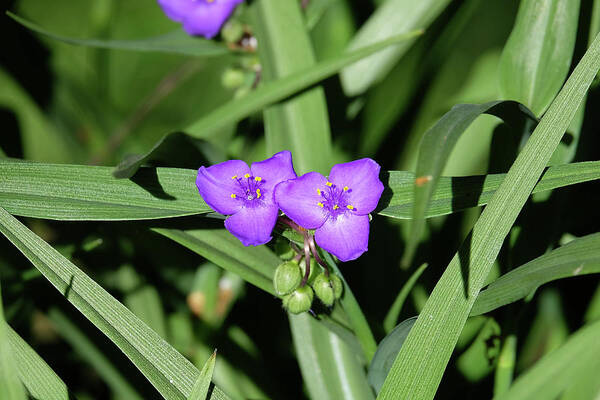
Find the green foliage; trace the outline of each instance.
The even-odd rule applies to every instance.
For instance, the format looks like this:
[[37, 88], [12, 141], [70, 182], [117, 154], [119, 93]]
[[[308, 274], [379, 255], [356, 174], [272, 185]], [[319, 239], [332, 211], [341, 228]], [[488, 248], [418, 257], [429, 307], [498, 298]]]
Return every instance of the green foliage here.
[[[598, 70], [600, 66], [600, 0], [418, 0], [258, 0], [242, 2], [215, 38], [190, 37], [154, 3], [137, 0], [15, 0], [4, 16], [3, 60], [0, 69], [0, 232], [9, 240], [0, 240], [0, 398], [223, 399], [448, 399], [461, 398], [593, 400], [600, 394], [598, 328], [600, 314], [598, 192], [600, 176]], [[380, 164], [384, 193], [370, 217], [369, 252], [344, 264], [306, 238], [316, 234], [279, 221], [266, 245], [246, 247], [223, 227], [225, 218], [203, 201], [194, 182], [198, 168], [233, 159], [253, 163], [281, 150], [291, 150], [297, 175], [316, 170], [326, 175], [335, 164], [370, 157]], [[312, 252], [307, 283], [303, 285], [305, 257]], [[282, 276], [284, 261], [297, 268]]]

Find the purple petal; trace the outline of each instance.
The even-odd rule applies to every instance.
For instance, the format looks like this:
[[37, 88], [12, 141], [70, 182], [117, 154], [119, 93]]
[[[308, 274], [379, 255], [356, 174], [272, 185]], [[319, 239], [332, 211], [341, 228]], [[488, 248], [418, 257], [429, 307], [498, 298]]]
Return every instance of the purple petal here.
[[201, 35], [209, 39], [217, 35], [225, 21], [229, 18], [235, 8], [242, 0], [214, 0], [210, 2], [203, 0], [199, 0], [195, 2], [196, 5], [183, 20], [183, 27], [186, 32], [191, 35]]
[[202, 167], [198, 170], [198, 174], [196, 180], [196, 184], [200, 194], [206, 203], [217, 212], [228, 215], [238, 212], [243, 204], [238, 198], [232, 198], [231, 195], [239, 192], [239, 186], [237, 181], [231, 177], [237, 176], [239, 177], [251, 172], [246, 163], [240, 160], [230, 160], [207, 168]]
[[272, 239], [271, 234], [276, 222], [278, 215], [278, 207], [275, 205], [264, 205], [253, 207], [243, 207], [236, 213], [226, 219], [225, 224], [226, 229], [240, 240], [244, 246], [252, 245], [256, 246], [267, 243]]
[[297, 176], [294, 170], [293, 166], [291, 153], [287, 150], [275, 154], [270, 158], [260, 162], [256, 162], [251, 165], [251, 169], [253, 176], [262, 178], [263, 185], [262, 187], [272, 193], [277, 184], [283, 181], [296, 178]]
[[165, 14], [172, 20], [178, 22], [182, 22], [185, 17], [190, 14], [196, 6], [196, 2], [192, 0], [158, 0], [158, 3], [162, 9]]
[[342, 261], [349, 261], [357, 258], [368, 250], [369, 226], [369, 217], [366, 215], [357, 215], [346, 213], [340, 215], [336, 218], [328, 218], [323, 225], [316, 230], [315, 235], [315, 240], [320, 247], [333, 254]]
[[325, 186], [327, 179], [317, 172], [310, 172], [298, 178], [286, 181], [279, 184], [275, 187], [275, 200], [281, 209], [288, 217], [301, 226], [307, 229], [315, 229], [321, 226], [325, 221], [327, 215], [323, 208], [318, 203], [322, 201], [322, 197], [317, 190]]
[[375, 209], [384, 189], [382, 182], [379, 179], [380, 166], [370, 158], [365, 158], [347, 163], [339, 164], [335, 165], [331, 170], [329, 177], [330, 181], [340, 187], [348, 187], [347, 193], [348, 203], [355, 207], [357, 215], [367, 215]]

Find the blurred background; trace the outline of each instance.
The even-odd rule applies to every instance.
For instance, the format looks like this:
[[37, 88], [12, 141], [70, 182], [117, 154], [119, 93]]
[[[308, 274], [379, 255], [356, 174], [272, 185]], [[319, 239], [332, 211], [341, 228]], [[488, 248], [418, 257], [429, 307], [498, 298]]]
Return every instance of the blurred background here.
[[[146, 152], [166, 133], [179, 131], [223, 103], [250, 92], [257, 82], [258, 56], [245, 52], [209, 58], [75, 46], [35, 34], [3, 14], [0, 25], [3, 39], [0, 54], [0, 156], [47, 162], [114, 166], [128, 154]], [[305, 390], [294, 353], [288, 322], [280, 301], [174, 243], [149, 231], [143, 223], [57, 222], [26, 219], [27, 225], [78, 265], [196, 365], [201, 366], [215, 347], [220, 351], [214, 381], [237, 398], [305, 398]], [[516, 19], [518, 0], [458, 0], [451, 3], [381, 81], [359, 96], [346, 96], [337, 75], [324, 82], [335, 153], [330, 165], [362, 157], [374, 157], [386, 170], [413, 170], [419, 141], [424, 132], [456, 103], [481, 103], [502, 98], [498, 83], [499, 58]], [[79, 399], [147, 399], [160, 397], [120, 351], [70, 305], [7, 240], [0, 240], [0, 273], [7, 321], [46, 360]], [[529, 303], [515, 303], [472, 322], [473, 334], [461, 341], [438, 392], [439, 399], [491, 397], [493, 367], [500, 337], [508, 331], [518, 334], [520, 371], [559, 345], [584, 322], [600, 318], [598, 279], [593, 275], [562, 280], [543, 286]], [[15, 0], [2, 2], [2, 11], [10, 10], [52, 32], [73, 38], [134, 39], [157, 36], [180, 28], [165, 17], [154, 0]], [[534, 258], [562, 242], [600, 230], [600, 188], [593, 181], [532, 197], [514, 228], [495, 266], [495, 276]], [[374, 217], [369, 252], [356, 261], [344, 264], [343, 271], [379, 340], [384, 337], [383, 320], [409, 272], [399, 269], [407, 223], [402, 221]], [[444, 268], [479, 215], [479, 208], [428, 220], [427, 235], [418, 250], [415, 262], [427, 261], [430, 265], [412, 292], [399, 320], [417, 315]], [[517, 152], [506, 140], [505, 127], [494, 116], [482, 115], [460, 139], [445, 170], [445, 175], [468, 175], [507, 172]], [[315, 57], [320, 61], [340, 54], [381, 0], [311, 0], [326, 3], [310, 24]], [[252, 162], [266, 156], [261, 113], [226, 129], [208, 143], [202, 160], [191, 160], [172, 155], [158, 165], [191, 168], [232, 157]], [[593, 88], [582, 111], [580, 140], [554, 162], [600, 160], [599, 91]], [[577, 61], [587, 47], [593, 0], [582, 2], [573, 60]], [[498, 326], [482, 351], [470, 346], [481, 327], [492, 319]], [[253, 33], [245, 6], [235, 15]]]

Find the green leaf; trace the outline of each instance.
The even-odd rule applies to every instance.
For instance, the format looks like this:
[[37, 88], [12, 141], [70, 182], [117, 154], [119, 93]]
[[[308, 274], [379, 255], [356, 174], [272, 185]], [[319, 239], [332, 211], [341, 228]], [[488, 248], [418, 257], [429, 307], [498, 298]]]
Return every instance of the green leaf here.
[[500, 64], [500, 87], [504, 98], [516, 100], [526, 105], [537, 115], [542, 115], [560, 89], [569, 71], [576, 38], [580, 4], [580, 0], [522, 0], [514, 28], [504, 48]]
[[418, 317], [411, 317], [398, 324], [378, 345], [377, 350], [370, 364], [368, 371], [368, 379], [371, 386], [379, 393], [390, 370], [402, 346], [417, 318]]
[[8, 327], [8, 335], [12, 350], [14, 361], [20, 378], [32, 398], [37, 399], [69, 400], [69, 393], [66, 385], [61, 379], [43, 359], [36, 353], [34, 349], [15, 332], [12, 328]]
[[564, 278], [595, 273], [600, 273], [600, 233], [595, 233], [572, 241], [513, 270], [500, 277], [479, 293], [471, 311], [472, 316], [489, 312], [505, 305], [526, 297], [542, 285], [551, 281]]
[[[331, 157], [331, 139], [328, 114], [323, 88], [317, 87], [299, 95], [294, 98], [264, 110], [265, 128], [265, 136], [268, 155], [288, 148], [294, 156], [295, 169], [301, 174], [311, 171], [325, 173], [330, 169], [329, 161]], [[298, 2], [286, 0], [260, 0], [255, 4], [256, 33], [258, 41], [263, 44], [258, 51], [265, 82], [272, 82], [276, 79], [291, 75], [315, 65], [315, 58], [307, 29], [290, 29], [290, 26], [303, 26], [303, 16]], [[313, 148], [319, 148], [320, 152], [315, 152]]]
[[352, 399], [361, 400], [373, 399], [374, 397], [362, 367], [357, 361], [355, 355], [339, 337], [320, 324], [307, 313], [298, 315], [288, 314], [297, 357], [307, 390], [311, 399], [326, 400]]
[[203, 400], [207, 398], [208, 391], [210, 386], [215, 365], [216, 361], [216, 349], [204, 365], [193, 387], [192, 392], [187, 400]]
[[482, 379], [495, 369], [500, 349], [500, 337], [501, 329], [497, 322], [492, 318], [487, 318], [487, 320], [475, 339], [468, 349], [459, 356], [456, 361], [457, 369], [471, 382], [476, 382]]
[[184, 246], [223, 268], [234, 273], [250, 283], [271, 294], [275, 295], [272, 279], [276, 268], [282, 261], [265, 246], [249, 247], [243, 246], [239, 240], [222, 228], [184, 230], [160, 228], [153, 228], [154, 231]]
[[[388, 0], [379, 7], [369, 18], [357, 33], [348, 47], [348, 51], [355, 51], [364, 47], [396, 35], [418, 29], [426, 29], [449, 4], [451, 0], [421, 0], [417, 2], [410, 0]], [[346, 94], [351, 96], [360, 94], [386, 75], [414, 42], [414, 39], [375, 54], [344, 69], [341, 74], [342, 85]]]
[[4, 318], [4, 314], [2, 302], [1, 291], [0, 289], [0, 386], [3, 397], [7, 400], [26, 400], [27, 398], [24, 388], [19, 379], [18, 371], [15, 365], [15, 358], [13, 355], [13, 349], [10, 340], [10, 329]]
[[515, 364], [517, 353], [517, 336], [511, 333], [504, 341], [497, 363], [494, 381], [494, 396], [499, 396], [505, 393], [509, 388], [512, 383], [515, 368]]
[[[136, 366], [166, 399], [186, 399], [190, 394], [199, 372], [189, 361], [168, 344], [125, 307], [83, 272], [2, 208], [0, 208], [0, 230], [64, 296], [116, 345]], [[215, 387], [211, 399], [228, 399], [219, 388]]]
[[377, 346], [375, 339], [364, 314], [357, 301], [348, 283], [331, 255], [323, 251], [324, 257], [326, 262], [333, 271], [339, 276], [343, 283], [344, 289], [340, 302], [355, 333], [362, 348], [363, 353], [367, 362], [370, 362], [376, 350]]
[[[199, 195], [195, 183], [196, 170], [168, 168], [141, 168], [133, 180], [115, 179], [111, 174], [111, 168], [92, 166], [32, 163], [12, 159], [0, 160], [0, 204], [12, 214], [31, 217], [60, 220], [141, 220], [167, 218], [208, 213], [212, 211]], [[495, 174], [483, 176], [463, 177], [441, 177], [425, 214], [427, 218], [449, 214], [468, 208], [487, 204], [504, 179], [506, 174]], [[386, 187], [377, 211], [379, 215], [402, 219], [412, 219], [414, 174], [403, 171], [390, 171], [388, 177], [382, 176]], [[600, 161], [560, 165], [548, 168], [534, 189], [535, 193], [593, 180], [600, 179]]]
[[195, 184], [196, 171], [170, 168], [149, 168], [141, 170], [132, 181], [115, 179], [111, 174], [112, 168], [106, 167], [42, 164], [9, 160], [0, 160], [0, 204], [12, 214], [43, 218], [66, 220], [120, 220], [164, 218], [205, 213], [212, 211], [198, 194]]
[[401, 311], [404, 303], [410, 292], [416, 283], [423, 272], [427, 268], [428, 264], [424, 263], [411, 274], [410, 278], [406, 281], [402, 287], [390, 309], [385, 317], [383, 326], [386, 333], [390, 333], [394, 327], [397, 321]]
[[512, 166], [504, 180], [477, 222], [458, 253], [454, 257], [436, 285], [399, 354], [380, 394], [380, 399], [405, 398], [424, 400], [433, 398], [454, 347], [475, 300], [489, 272], [505, 238], [542, 173], [544, 168], [569, 125], [594, 77], [600, 68], [600, 37], [597, 37], [580, 62], [563, 88], [542, 119]]
[[121, 373], [118, 369], [80, 328], [58, 309], [54, 308], [49, 311], [48, 316], [61, 337], [72, 347], [79, 356], [92, 366], [95, 371], [106, 383], [118, 398], [137, 400], [142, 399], [140, 395], [135, 389]]
[[255, 90], [247, 95], [225, 104], [188, 127], [184, 131], [194, 137], [206, 138], [232, 123], [236, 123], [253, 113], [284, 99], [335, 74], [343, 67], [389, 46], [403, 42], [422, 34], [422, 31], [413, 31], [404, 34], [395, 36], [355, 51], [341, 55], [335, 58], [323, 61], [294, 73], [263, 84]]
[[[157, 161], [161, 161], [166, 163], [170, 166], [187, 167], [194, 167], [205, 164], [217, 163], [221, 161], [225, 158], [225, 153], [210, 143], [200, 139], [194, 139], [182, 133], [173, 133], [166, 135], [160, 140], [147, 152], [143, 154], [136, 154], [125, 157], [117, 166], [113, 172], [113, 176], [117, 178], [131, 178], [142, 165]], [[173, 154], [177, 154], [176, 160], [173, 160]]]
[[76, 159], [74, 146], [49, 120], [31, 97], [4, 69], [0, 67], [0, 101], [0, 106], [7, 108], [14, 113], [18, 121], [24, 156], [32, 160], [50, 162], [71, 162]]
[[497, 400], [521, 400], [538, 398], [543, 399], [551, 399], [556, 398], [576, 381], [578, 377], [585, 374], [589, 371], [595, 371], [597, 381], [597, 372], [600, 367], [600, 339], [600, 320], [582, 328], [571, 336], [566, 343], [556, 350], [547, 355], [517, 379], [510, 389], [502, 395], [493, 398]]
[[402, 265], [407, 268], [411, 263], [425, 226], [425, 217], [426, 211], [448, 159], [459, 138], [477, 117], [484, 113], [496, 116], [506, 121], [510, 121], [512, 125], [523, 126], [527, 120], [535, 120], [535, 116], [519, 103], [510, 101], [504, 102], [498, 100], [483, 104], [460, 104], [455, 106], [448, 112], [432, 127], [425, 133], [419, 147], [419, 153], [417, 162], [414, 195], [413, 220], [411, 224], [409, 237], [402, 260]]
[[52, 39], [71, 44], [98, 48], [148, 52], [159, 52], [181, 54], [185, 55], [206, 57], [217, 56], [229, 53], [228, 48], [215, 42], [201, 38], [193, 37], [187, 34], [181, 29], [159, 36], [154, 37], [130, 40], [112, 40], [72, 38], [51, 32], [7, 10], [6, 14], [15, 21], [32, 31]]

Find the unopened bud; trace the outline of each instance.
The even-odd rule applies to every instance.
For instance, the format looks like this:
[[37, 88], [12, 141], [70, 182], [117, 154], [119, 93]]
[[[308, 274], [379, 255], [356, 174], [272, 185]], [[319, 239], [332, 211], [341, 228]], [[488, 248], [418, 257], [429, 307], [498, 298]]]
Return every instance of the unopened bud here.
[[342, 295], [343, 291], [343, 283], [341, 279], [336, 275], [335, 274], [331, 274], [329, 278], [334, 292], [334, 296], [336, 300], [340, 299]]
[[244, 28], [242, 23], [238, 20], [232, 17], [223, 27], [221, 30], [221, 34], [226, 43], [236, 43], [241, 40], [244, 34]]
[[302, 280], [302, 276], [299, 265], [294, 261], [287, 261], [278, 266], [274, 275], [273, 282], [277, 295], [285, 295], [290, 293], [298, 287]]
[[293, 257], [295, 253], [290, 244], [289, 240], [280, 238], [279, 239], [275, 241], [274, 250], [277, 255], [282, 259], [284, 260], [288, 260], [292, 258]]
[[299, 314], [308, 311], [311, 307], [314, 295], [313, 291], [311, 287], [307, 285], [298, 288], [290, 294], [283, 298], [283, 306], [290, 312], [294, 314]]
[[330, 281], [328, 277], [326, 277], [324, 273], [320, 273], [314, 280], [312, 286], [316, 295], [321, 301], [325, 305], [329, 307], [333, 305], [335, 298], [334, 290]]
[[227, 68], [223, 73], [221, 77], [221, 82], [223, 86], [227, 89], [236, 89], [242, 86], [245, 82], [246, 77], [244, 71], [240, 69], [234, 68]]
[[[309, 276], [307, 280], [307, 284], [311, 285], [318, 274], [320, 270], [320, 268], [313, 258], [311, 258], [310, 263], [310, 269]], [[303, 278], [306, 272], [305, 264], [305, 260], [303, 259], [299, 264], [302, 275]]]

